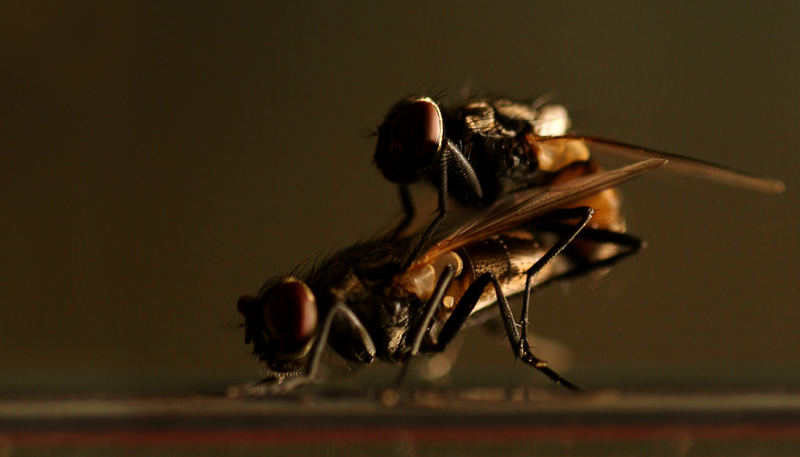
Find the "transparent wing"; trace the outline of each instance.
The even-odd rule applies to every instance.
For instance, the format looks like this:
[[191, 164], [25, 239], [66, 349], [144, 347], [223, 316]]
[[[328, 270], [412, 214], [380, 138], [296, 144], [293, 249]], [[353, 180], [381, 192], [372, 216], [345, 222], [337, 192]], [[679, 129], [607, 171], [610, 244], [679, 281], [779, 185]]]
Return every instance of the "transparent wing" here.
[[438, 241], [412, 264], [411, 269], [427, 264], [440, 255], [481, 239], [507, 231], [574, 201], [614, 186], [667, 164], [667, 159], [650, 158], [618, 169], [603, 171], [556, 185], [534, 188], [513, 193], [493, 205], [488, 209], [453, 229], [445, 229], [437, 234]]
[[784, 191], [785, 187], [784, 183], [775, 179], [759, 177], [723, 166], [700, 160], [679, 155], [660, 151], [605, 138], [572, 134], [566, 134], [557, 136], [536, 138], [535, 142], [545, 144], [558, 145], [562, 143], [578, 141], [586, 144], [591, 151], [591, 156], [597, 158], [608, 157], [626, 160], [643, 160], [651, 158], [664, 159], [670, 161], [664, 169], [680, 174], [705, 179], [724, 184], [748, 189], [765, 193], [779, 193]]

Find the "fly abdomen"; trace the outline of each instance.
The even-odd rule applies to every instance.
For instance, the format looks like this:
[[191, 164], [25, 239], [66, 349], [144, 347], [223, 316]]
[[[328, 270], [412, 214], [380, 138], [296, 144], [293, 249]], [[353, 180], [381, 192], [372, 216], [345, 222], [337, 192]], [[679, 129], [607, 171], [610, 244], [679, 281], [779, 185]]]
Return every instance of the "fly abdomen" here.
[[532, 235], [526, 231], [517, 231], [489, 238], [470, 245], [458, 251], [464, 262], [464, 272], [475, 278], [486, 272], [492, 271], [499, 280], [503, 281], [525, 273], [544, 252]]
[[[543, 256], [546, 251], [529, 231], [519, 230], [488, 238], [479, 242], [471, 244], [457, 252], [464, 264], [464, 271], [453, 283], [445, 298], [445, 310], [448, 303], [457, 303], [463, 293], [476, 278], [487, 272], [493, 272], [500, 282], [505, 295], [509, 296], [522, 292], [525, 287], [526, 272]], [[492, 288], [487, 288], [475, 308], [477, 311], [493, 303], [496, 299], [495, 293]], [[537, 284], [551, 276], [552, 262], [534, 278]]]

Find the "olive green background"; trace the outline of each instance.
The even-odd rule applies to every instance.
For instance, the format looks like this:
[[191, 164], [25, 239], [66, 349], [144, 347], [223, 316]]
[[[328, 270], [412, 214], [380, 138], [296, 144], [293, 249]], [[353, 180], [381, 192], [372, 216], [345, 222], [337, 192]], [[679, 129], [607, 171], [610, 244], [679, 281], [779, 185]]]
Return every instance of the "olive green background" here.
[[[586, 279], [535, 294], [535, 331], [565, 345], [572, 353], [571, 378], [583, 385], [710, 384], [797, 384], [800, 380], [800, 240], [798, 132], [800, 128], [800, 3], [673, 2], [643, 5], [638, 2], [404, 2], [396, 4], [300, 2], [279, 6], [275, 3], [125, 2], [3, 2], [0, 6], [0, 318], [0, 391], [202, 389], [258, 378], [258, 366], [244, 345], [235, 304], [238, 295], [254, 292], [264, 279], [368, 236], [399, 214], [395, 191], [370, 164], [374, 140], [368, 136], [393, 102], [405, 95], [446, 91], [457, 96], [463, 88], [527, 99], [552, 91], [573, 113], [575, 129], [680, 153], [783, 179], [788, 191], [778, 198], [665, 175], [644, 177], [624, 186], [630, 231], [648, 240], [648, 248], [599, 280]], [[543, 382], [532, 370], [515, 363], [502, 337], [471, 331], [454, 374], [496, 381]]]

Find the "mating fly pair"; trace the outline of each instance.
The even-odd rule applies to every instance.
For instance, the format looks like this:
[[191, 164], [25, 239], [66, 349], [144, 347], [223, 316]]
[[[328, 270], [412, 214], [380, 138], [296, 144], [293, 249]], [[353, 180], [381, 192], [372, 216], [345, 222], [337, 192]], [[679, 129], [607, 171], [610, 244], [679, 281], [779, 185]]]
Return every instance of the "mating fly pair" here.
[[[514, 356], [566, 387], [576, 388], [532, 353], [527, 335], [530, 289], [550, 281], [575, 276], [612, 263], [639, 248], [640, 240], [626, 233], [616, 185], [668, 163], [676, 170], [763, 191], [780, 192], [782, 183], [753, 177], [695, 160], [649, 150], [609, 140], [567, 134], [569, 122], [565, 110], [556, 104], [539, 106], [500, 100], [477, 100], [446, 110], [429, 98], [413, 98], [396, 103], [379, 128], [375, 162], [388, 179], [399, 184], [405, 219], [390, 233], [339, 251], [298, 276], [279, 276], [267, 281], [256, 296], [241, 297], [237, 307], [245, 319], [245, 342], [253, 344], [253, 354], [265, 363], [271, 375], [265, 382], [268, 391], [284, 391], [314, 378], [326, 344], [347, 360], [367, 364], [377, 359], [405, 364], [420, 352], [441, 352], [476, 312], [496, 304]], [[407, 185], [424, 178], [439, 188], [438, 216], [420, 233], [405, 233], [414, 212]], [[482, 208], [477, 214], [461, 223], [442, 223], [448, 211], [448, 196], [462, 205]], [[630, 157], [634, 164], [604, 172], [594, 161], [593, 155], [606, 152]], [[506, 297], [524, 292], [520, 325], [513, 317]]]

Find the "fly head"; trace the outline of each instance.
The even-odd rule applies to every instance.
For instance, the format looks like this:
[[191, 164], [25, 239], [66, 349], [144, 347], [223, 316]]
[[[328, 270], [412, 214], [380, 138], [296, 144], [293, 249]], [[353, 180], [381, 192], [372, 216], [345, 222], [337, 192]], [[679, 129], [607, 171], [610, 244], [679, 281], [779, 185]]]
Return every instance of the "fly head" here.
[[237, 304], [238, 311], [245, 317], [245, 343], [253, 343], [253, 354], [266, 363], [269, 369], [278, 372], [290, 372], [298, 370], [303, 366], [317, 330], [318, 313], [316, 299], [306, 284], [292, 277], [282, 277], [269, 281], [262, 289], [257, 297], [245, 296], [241, 297]]

